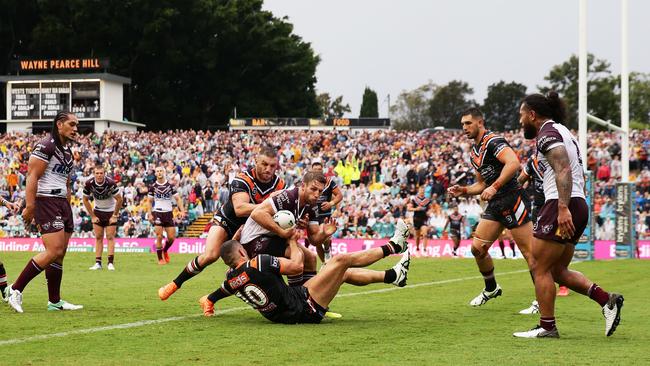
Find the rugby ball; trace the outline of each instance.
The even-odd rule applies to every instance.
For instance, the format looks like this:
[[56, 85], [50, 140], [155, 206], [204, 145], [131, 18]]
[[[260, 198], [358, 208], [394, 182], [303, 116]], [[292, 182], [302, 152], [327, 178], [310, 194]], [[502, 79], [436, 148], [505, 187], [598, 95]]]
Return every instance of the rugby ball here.
[[289, 229], [294, 227], [295, 225], [295, 218], [292, 212], [287, 210], [280, 210], [274, 214], [273, 219], [282, 229]]

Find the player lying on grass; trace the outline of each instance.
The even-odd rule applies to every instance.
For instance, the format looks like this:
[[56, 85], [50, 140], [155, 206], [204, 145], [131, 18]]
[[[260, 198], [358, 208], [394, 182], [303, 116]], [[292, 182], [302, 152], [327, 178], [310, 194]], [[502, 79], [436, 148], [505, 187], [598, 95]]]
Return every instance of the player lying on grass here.
[[[401, 287], [406, 285], [407, 277], [410, 261], [406, 239], [409, 233], [408, 226], [402, 223], [387, 245], [365, 251], [335, 255], [320, 272], [301, 286], [290, 287], [282, 280], [282, 275], [293, 275], [303, 271], [303, 252], [299, 247], [297, 234], [291, 237], [288, 241], [291, 250], [290, 259], [261, 254], [249, 259], [247, 252], [238, 241], [232, 240], [225, 242], [221, 248], [221, 256], [230, 269], [220, 289], [212, 294], [199, 299], [205, 316], [214, 316], [214, 302], [234, 294], [259, 312], [266, 318], [274, 322], [291, 324], [298, 323], [320, 323], [324, 316], [330, 303], [335, 297], [344, 282], [357, 286], [362, 286], [372, 283], [389, 283]], [[404, 253], [399, 262], [389, 270], [379, 271], [358, 268], [368, 266], [387, 256], [397, 253]]]

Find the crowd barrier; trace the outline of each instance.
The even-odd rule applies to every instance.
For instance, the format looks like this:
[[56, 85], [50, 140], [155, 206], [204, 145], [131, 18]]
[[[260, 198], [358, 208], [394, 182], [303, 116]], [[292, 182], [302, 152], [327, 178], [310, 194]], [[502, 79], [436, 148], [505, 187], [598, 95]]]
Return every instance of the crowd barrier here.
[[[332, 254], [353, 252], [381, 246], [386, 243], [386, 239], [332, 239]], [[42, 242], [39, 238], [0, 238], [0, 252], [28, 251], [35, 252], [44, 250]], [[117, 238], [116, 243], [116, 252], [121, 253], [129, 252], [136, 253], [146, 253], [155, 251], [155, 239], [149, 238]], [[170, 249], [170, 253], [177, 253], [198, 254], [203, 252], [205, 245], [205, 238], [177, 238]], [[452, 257], [453, 243], [449, 240], [429, 240], [425, 251], [415, 254], [420, 256], [437, 258], [444, 257]], [[615, 259], [615, 252], [616, 246], [614, 241], [596, 240], [594, 244], [594, 259], [599, 260]], [[93, 252], [95, 244], [94, 238], [71, 238], [68, 250], [70, 252]], [[637, 244], [637, 257], [641, 259], [650, 259], [650, 240], [639, 240]], [[471, 258], [470, 247], [471, 240], [462, 240], [458, 252], [459, 257]], [[501, 257], [501, 252], [497, 243], [491, 247], [490, 252], [493, 257]], [[512, 257], [511, 250], [507, 244], [505, 250], [507, 259]], [[522, 258], [521, 254], [517, 248], [515, 258]], [[412, 254], [414, 250], [414, 242], [410, 239]]]

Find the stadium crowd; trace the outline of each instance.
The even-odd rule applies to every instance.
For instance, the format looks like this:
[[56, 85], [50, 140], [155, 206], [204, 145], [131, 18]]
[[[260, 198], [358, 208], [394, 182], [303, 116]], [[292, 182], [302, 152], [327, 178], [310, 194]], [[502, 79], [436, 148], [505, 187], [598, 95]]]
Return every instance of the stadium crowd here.
[[[80, 136], [73, 148], [74, 164], [72, 204], [75, 222], [75, 237], [92, 237], [92, 223], [82, 204], [83, 184], [91, 175], [95, 162], [103, 163], [110, 176], [123, 187], [124, 207], [118, 222], [118, 237], [151, 237], [153, 228], [148, 216], [147, 185], [155, 180], [154, 167], [161, 164], [166, 168], [169, 180], [175, 185], [187, 207], [187, 216], [181, 217], [175, 209], [175, 220], [180, 230], [205, 213], [211, 213], [228, 198], [228, 184], [239, 171], [251, 165], [256, 148], [265, 144], [278, 147], [281, 167], [278, 173], [291, 186], [315, 160], [324, 164], [326, 175], [335, 178], [345, 196], [333, 216], [340, 230], [334, 236], [341, 238], [367, 238], [390, 237], [394, 231], [397, 218], [409, 216], [407, 209], [408, 201], [421, 185], [425, 185], [425, 194], [435, 201], [429, 212], [430, 237], [443, 237], [443, 229], [451, 202], [445, 190], [451, 184], [472, 184], [474, 177], [469, 160], [471, 142], [460, 131], [402, 132], [385, 130], [371, 131], [237, 131], [233, 132], [177, 131], [163, 132], [108, 132], [100, 136], [93, 134]], [[594, 210], [596, 215], [596, 239], [613, 240], [615, 184], [621, 178], [620, 139], [617, 134], [608, 132], [593, 132], [589, 134], [588, 166], [595, 176]], [[25, 178], [30, 150], [43, 135], [14, 133], [0, 135], [0, 195], [12, 201], [21, 201], [24, 197]], [[630, 180], [636, 182], [637, 231], [641, 238], [650, 237], [650, 130], [635, 130], [630, 135]], [[0, 236], [24, 236], [28, 234], [19, 215], [14, 215], [1, 207]], [[483, 210], [477, 197], [458, 201], [460, 212], [467, 216], [465, 238]], [[524, 163], [534, 151], [533, 143], [525, 140], [520, 132], [505, 132], [506, 138]]]

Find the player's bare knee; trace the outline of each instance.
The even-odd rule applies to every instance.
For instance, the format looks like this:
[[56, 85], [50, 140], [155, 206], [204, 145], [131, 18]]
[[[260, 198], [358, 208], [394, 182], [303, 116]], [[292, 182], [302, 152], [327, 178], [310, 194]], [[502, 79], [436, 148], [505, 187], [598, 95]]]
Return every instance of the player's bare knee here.
[[482, 246], [477, 246], [474, 242], [471, 247], [471, 252], [474, 257], [478, 259], [485, 259], [488, 253], [486, 249]]

